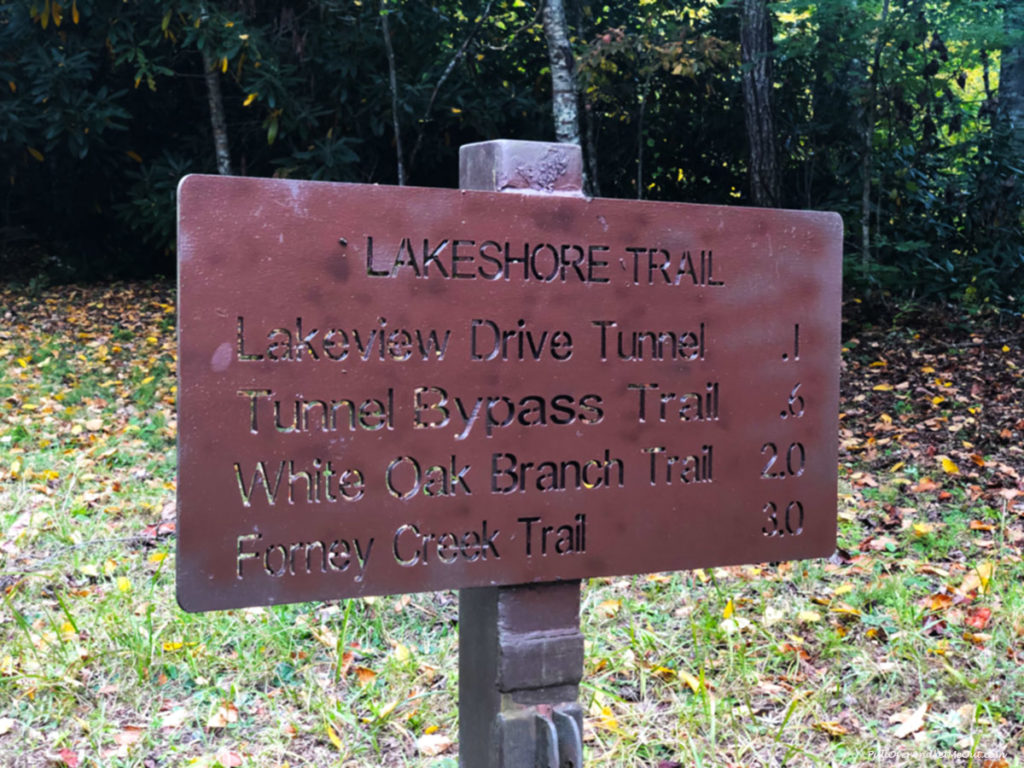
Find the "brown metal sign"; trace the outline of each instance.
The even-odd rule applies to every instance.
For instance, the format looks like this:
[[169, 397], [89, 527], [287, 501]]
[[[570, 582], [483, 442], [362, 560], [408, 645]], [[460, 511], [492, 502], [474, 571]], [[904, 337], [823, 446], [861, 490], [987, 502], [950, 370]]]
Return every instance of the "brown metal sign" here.
[[178, 600], [191, 610], [657, 571], [828, 555], [835, 545], [842, 222], [835, 214], [628, 201], [190, 175], [179, 188], [179, 447]]

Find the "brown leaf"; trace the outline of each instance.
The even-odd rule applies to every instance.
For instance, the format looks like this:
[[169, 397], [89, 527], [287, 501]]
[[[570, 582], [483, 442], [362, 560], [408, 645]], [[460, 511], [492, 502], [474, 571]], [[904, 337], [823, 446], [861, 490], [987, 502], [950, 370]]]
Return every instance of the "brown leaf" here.
[[991, 609], [983, 607], [978, 607], [971, 611], [965, 620], [965, 624], [973, 629], [980, 630], [984, 629], [987, 625], [991, 617]]
[[239, 713], [237, 708], [232, 702], [227, 702], [220, 705], [210, 716], [206, 725], [207, 729], [223, 728], [238, 721], [239, 717]]
[[145, 733], [145, 729], [138, 726], [126, 726], [118, 733], [114, 735], [114, 741], [119, 746], [129, 746], [134, 744], [141, 740]]
[[357, 666], [353, 669], [356, 675], [357, 681], [360, 686], [366, 686], [373, 682], [377, 676], [376, 672], [364, 666]]

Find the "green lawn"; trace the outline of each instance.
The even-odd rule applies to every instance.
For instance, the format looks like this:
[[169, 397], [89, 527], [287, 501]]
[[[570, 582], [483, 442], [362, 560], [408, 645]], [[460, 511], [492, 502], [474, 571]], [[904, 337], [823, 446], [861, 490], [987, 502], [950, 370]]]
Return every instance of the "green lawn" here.
[[[840, 549], [832, 559], [589, 581], [583, 589], [585, 747], [588, 766], [1008, 766], [1024, 761], [1024, 391], [1021, 317], [982, 318], [958, 327], [924, 317], [905, 318], [899, 327], [868, 326], [852, 303], [845, 337], [840, 452]], [[7, 766], [456, 766], [457, 762], [457, 596], [434, 593], [188, 615], [174, 601], [175, 353], [173, 288], [162, 283], [50, 289], [34, 296], [0, 287], [0, 764]]]

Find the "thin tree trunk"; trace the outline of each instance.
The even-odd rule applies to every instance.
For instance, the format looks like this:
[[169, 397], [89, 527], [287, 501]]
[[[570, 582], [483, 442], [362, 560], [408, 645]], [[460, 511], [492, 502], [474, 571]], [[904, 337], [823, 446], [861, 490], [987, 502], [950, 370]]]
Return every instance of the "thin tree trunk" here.
[[597, 117], [595, 113], [595, 105], [587, 103], [585, 111], [586, 139], [585, 153], [588, 172], [584, 181], [588, 183], [585, 189], [590, 196], [597, 197], [601, 195], [598, 177], [598, 146]]
[[1024, 157], [1024, 6], [1019, 2], [1008, 2], [1004, 11], [1004, 28], [1008, 42], [1001, 55], [998, 94], [999, 98], [998, 119], [1006, 133], [1011, 156], [1011, 165], [1017, 168]]
[[868, 91], [865, 98], [862, 133], [863, 139], [861, 165], [862, 186], [861, 205], [861, 263], [866, 268], [871, 260], [871, 199], [873, 152], [873, 142], [877, 96], [881, 73], [881, 55], [890, 3], [889, 0], [884, 0], [877, 39], [875, 44], [872, 70], [868, 75]]
[[861, 197], [861, 261], [863, 266], [867, 267], [870, 263], [871, 251], [870, 223], [871, 211], [871, 181], [873, 124], [870, 103], [865, 111], [862, 137], [863, 141], [861, 159], [862, 192]]
[[781, 183], [777, 154], [772, 92], [771, 21], [765, 0], [743, 0], [741, 35], [742, 80], [743, 88], [745, 125], [749, 143], [749, 181], [754, 204], [760, 206], [777, 206], [781, 197]]
[[211, 54], [208, 46], [204, 46], [202, 56], [212, 130], [213, 134], [215, 154], [218, 174], [225, 175], [231, 175], [230, 157], [226, 121], [219, 79], [220, 74], [217, 70], [218, 62]]
[[397, 77], [394, 51], [389, 26], [387, 4], [386, 0], [381, 0], [380, 7], [382, 30], [388, 65], [392, 107], [393, 127], [396, 149], [398, 185], [404, 186], [406, 182], [399, 118], [399, 106], [397, 86]]
[[643, 199], [644, 195], [644, 128], [647, 101], [649, 96], [651, 79], [653, 75], [653, 70], [649, 70], [641, 89], [640, 101], [637, 122], [637, 153], [636, 186], [636, 196], [638, 200]]
[[552, 82], [552, 106], [556, 141], [580, 145], [580, 137], [577, 94], [573, 57], [569, 41], [563, 0], [545, 0], [542, 12], [542, 22], [547, 43]]

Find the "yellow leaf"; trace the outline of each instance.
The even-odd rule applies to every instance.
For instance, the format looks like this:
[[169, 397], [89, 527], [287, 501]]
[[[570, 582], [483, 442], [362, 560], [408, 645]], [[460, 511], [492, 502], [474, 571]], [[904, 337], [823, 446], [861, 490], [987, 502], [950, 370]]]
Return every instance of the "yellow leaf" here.
[[935, 396], [931, 399], [932, 405], [939, 405], [943, 403], [946, 399], [941, 396]]
[[255, 100], [258, 96], [258, 92], [249, 93], [243, 102], [243, 106], [246, 107], [250, 106]]
[[44, 155], [38, 150], [32, 147], [28, 147], [28, 152], [36, 161], [40, 162], [44, 162]]
[[832, 612], [848, 616], [860, 616], [861, 612], [857, 609], [845, 603], [840, 602], [831, 607]]
[[621, 606], [621, 601], [614, 599], [607, 599], [600, 603], [598, 610], [601, 615], [605, 618], [612, 618], [617, 614]]
[[619, 732], [620, 728], [618, 723], [611, 709], [606, 706], [602, 706], [600, 712], [600, 719], [598, 725], [602, 728], [614, 732]]
[[161, 552], [155, 552], [148, 556], [148, 561], [151, 563], [161, 563], [167, 557], [167, 553]]
[[802, 623], [812, 623], [820, 621], [821, 617], [817, 611], [810, 610], [799, 611], [797, 618]]
[[228, 66], [228, 59], [224, 56], [221, 61], [221, 69], [222, 73], [226, 73]]
[[325, 726], [328, 737], [332, 745], [339, 751], [343, 751], [343, 746], [339, 736], [329, 724], [326, 724]]
[[819, 721], [812, 724], [813, 729], [819, 730], [830, 736], [838, 737], [849, 734], [849, 730], [837, 721]]
[[52, 2], [51, 7], [51, 13], [55, 26], [58, 27], [61, 25], [63, 18], [61, 5], [56, 2]]
[[883, 383], [875, 386], [873, 388], [874, 391], [881, 391], [885, 392], [894, 390], [894, 386], [888, 383]]
[[393, 650], [396, 661], [403, 662], [408, 661], [411, 655], [409, 648], [405, 644], [398, 643]]
[[732, 617], [734, 610], [734, 604], [732, 599], [730, 598], [727, 603], [726, 607], [723, 611], [723, 618], [727, 619]]
[[869, 367], [875, 368], [878, 367], [886, 367], [888, 362], [884, 361], [875, 361], [871, 363], [870, 363]]
[[136, 152], [132, 150], [126, 151], [126, 155], [131, 159], [138, 163], [142, 163], [143, 161], [142, 157]]
[[162, 647], [165, 652], [172, 652], [180, 649], [184, 646], [182, 642], [174, 641], [167, 641], [163, 643]]
[[900, 461], [891, 467], [889, 471], [893, 473], [897, 472], [905, 466], [905, 462]]
[[981, 592], [986, 594], [989, 590], [989, 583], [992, 577], [994, 570], [994, 563], [990, 561], [986, 561], [976, 566], [975, 571], [977, 572], [981, 587]]
[[77, 1], [73, 0], [72, 5], [72, 20], [75, 25], [79, 24], [80, 16], [79, 12], [77, 8]]
[[14, 81], [8, 81], [8, 86], [12, 93], [14, 93], [17, 91], [17, 87]]
[[948, 474], [959, 474], [960, 471], [956, 463], [946, 456], [942, 456], [937, 458], [939, 458], [943, 471]]
[[915, 535], [919, 536], [919, 537], [927, 535], [933, 532], [935, 527], [933, 524], [925, 522], [913, 523], [913, 528]]
[[697, 693], [701, 686], [700, 681], [693, 675], [683, 670], [679, 670], [677, 673], [678, 677], [690, 688], [693, 693]]

